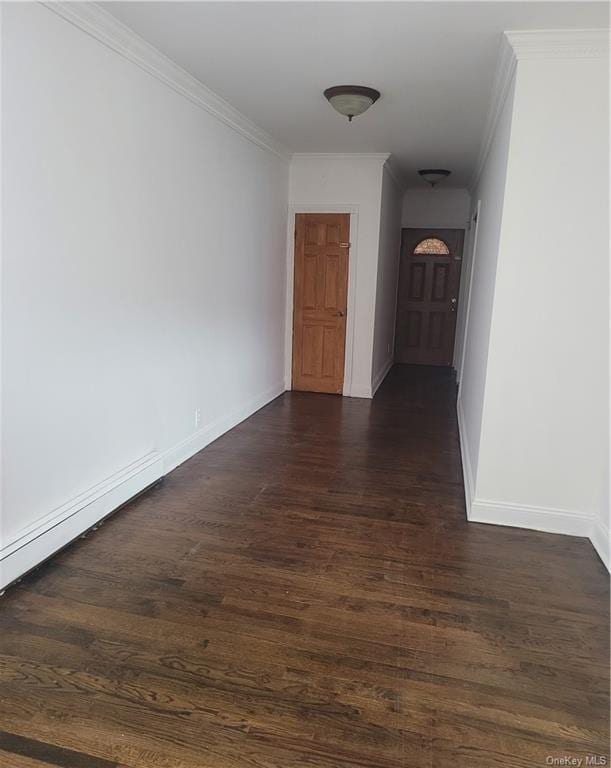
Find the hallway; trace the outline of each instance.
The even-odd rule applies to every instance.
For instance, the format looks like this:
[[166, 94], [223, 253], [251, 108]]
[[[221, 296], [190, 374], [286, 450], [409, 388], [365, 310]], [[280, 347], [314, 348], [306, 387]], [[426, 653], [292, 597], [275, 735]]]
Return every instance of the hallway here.
[[609, 599], [605, 569], [586, 539], [466, 523], [453, 379], [445, 369], [395, 366], [373, 400], [290, 392], [280, 397], [209, 446], [107, 522], [9, 590], [2, 605], [0, 705], [0, 767], [163, 768], [528, 768], [545, 765], [547, 756], [608, 755]]

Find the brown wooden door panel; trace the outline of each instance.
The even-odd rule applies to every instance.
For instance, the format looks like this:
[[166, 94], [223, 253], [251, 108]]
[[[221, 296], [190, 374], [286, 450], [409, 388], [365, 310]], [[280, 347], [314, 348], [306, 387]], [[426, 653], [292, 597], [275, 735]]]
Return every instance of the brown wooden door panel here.
[[[463, 230], [453, 229], [426, 230], [421, 229], [403, 229], [397, 311], [395, 355], [396, 362], [447, 366], [452, 364], [464, 234]], [[418, 245], [431, 239], [442, 243], [431, 243], [430, 250], [421, 245], [422, 252], [417, 252]]]
[[348, 274], [348, 262], [349, 214], [297, 214], [295, 225], [295, 251], [292, 388], [298, 390], [332, 393], [341, 393], [343, 388]]

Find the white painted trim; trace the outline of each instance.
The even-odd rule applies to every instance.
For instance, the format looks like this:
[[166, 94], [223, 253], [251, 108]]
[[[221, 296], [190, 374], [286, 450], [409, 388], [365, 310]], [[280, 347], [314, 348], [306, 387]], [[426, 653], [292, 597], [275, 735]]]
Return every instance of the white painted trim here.
[[457, 402], [457, 416], [463, 475], [466, 515], [467, 519], [470, 519], [470, 514], [474, 491], [474, 479], [472, 470], [472, 466], [468, 444], [461, 399], [459, 395]]
[[291, 153], [265, 131], [194, 77], [94, 2], [42, 2], [44, 6], [157, 79], [256, 145], [288, 161]]
[[343, 395], [348, 396], [353, 398], [368, 399], [372, 399], [373, 396], [371, 388], [365, 388], [361, 389], [355, 386], [352, 390], [349, 395]]
[[283, 393], [285, 389], [284, 382], [279, 382], [274, 385], [230, 413], [219, 418], [203, 427], [177, 445], [162, 453], [164, 475], [168, 473], [249, 417]]
[[468, 189], [472, 197], [484, 167], [495, 135], [498, 123], [506, 101], [515, 72], [517, 63], [517, 58], [505, 34], [503, 34], [500, 41], [500, 45], [488, 112], [484, 129], [483, 137], [475, 167], [475, 171]]
[[0, 554], [0, 590], [68, 544], [77, 537], [163, 476], [163, 464], [161, 456], [156, 452], [151, 452], [41, 518], [21, 531], [2, 547]]
[[324, 153], [320, 152], [304, 153], [297, 152], [292, 154], [292, 159], [319, 159], [328, 160], [333, 158], [353, 160], [356, 159], [371, 159], [383, 165], [391, 156], [389, 152], [377, 153], [342, 153], [332, 152]]
[[407, 188], [407, 182], [400, 168], [397, 164], [392, 155], [389, 155], [384, 164], [383, 169], [388, 171], [389, 174], [393, 180], [400, 194], [403, 196]]
[[563, 509], [542, 507], [523, 504], [514, 504], [492, 500], [474, 498], [474, 480], [460, 395], [457, 401], [457, 410], [467, 521], [472, 522], [499, 525], [588, 538], [599, 555], [607, 570], [611, 570], [610, 563], [610, 551], [609, 530], [602, 521], [596, 519], [590, 514]]
[[[465, 359], [469, 329], [470, 312], [472, 295], [472, 290], [476, 264], [478, 238], [478, 234], [481, 216], [481, 200], [478, 200], [475, 215], [475, 225], [473, 239], [473, 246], [471, 256], [468, 291], [466, 297], [466, 310], [464, 330], [462, 342], [462, 348], [460, 366], [460, 370], [458, 378], [459, 392], [462, 385]], [[463, 257], [463, 267], [464, 265], [464, 255]]]
[[299, 213], [350, 213], [350, 245], [348, 264], [348, 297], [347, 308], [343, 396], [371, 397], [371, 392], [367, 394], [355, 394], [352, 387], [356, 297], [358, 255], [357, 250], [358, 236], [359, 204], [337, 204], [295, 203], [290, 205], [287, 230], [286, 297], [285, 324], [285, 390], [292, 390], [292, 353], [293, 307], [294, 257], [295, 233], [295, 216]]
[[483, 499], [473, 499], [468, 517], [469, 522], [477, 522], [529, 529], [553, 533], [583, 537], [589, 537], [592, 526], [592, 516], [577, 512], [561, 509], [509, 503]]
[[391, 369], [394, 363], [394, 357], [391, 356], [384, 364], [380, 370], [373, 379], [372, 384], [371, 397], [373, 397], [381, 385]]
[[45, 515], [17, 534], [0, 549], [0, 590], [16, 580], [77, 538], [145, 489], [284, 392], [284, 382], [279, 382], [231, 413], [207, 425], [177, 445], [162, 453], [154, 451], [139, 459], [63, 505]]
[[159, 453], [152, 451], [129, 465], [119, 470], [111, 476], [34, 521], [8, 540], [4, 541], [0, 551], [0, 559], [11, 554], [42, 534], [71, 517], [85, 507], [92, 504], [120, 485], [159, 461]]
[[504, 33], [518, 60], [539, 59], [603, 58], [609, 56], [609, 29], [562, 29], [560, 30], [511, 30]]
[[[399, 214], [399, 230], [398, 234], [399, 240], [398, 246], [395, 257], [396, 278], [395, 285], [392, 318], [393, 316], [392, 335], [390, 346], [390, 369], [395, 361], [396, 335], [396, 322], [398, 307], [399, 280], [401, 265], [403, 238], [402, 216], [403, 208], [403, 202], [406, 190], [405, 183], [400, 189], [401, 199], [399, 205], [400, 209]], [[380, 238], [382, 227], [382, 211], [381, 206], [384, 180], [382, 176], [380, 203], [378, 248], [377, 271], [379, 275], [381, 254], [380, 247]], [[375, 380], [375, 376], [372, 382], [372, 397], [373, 397], [386, 375], [388, 370], [376, 385]], [[375, 343], [375, 311], [374, 313], [374, 337], [372, 349], [372, 356]], [[382, 169], [389, 169], [389, 163], [393, 158], [389, 159]], [[376, 280], [376, 306], [378, 299], [377, 290], [378, 286]]]
[[603, 521], [596, 519], [593, 524], [589, 537], [591, 542], [608, 571], [611, 571], [610, 538], [610, 532], [608, 527]]
[[405, 225], [402, 222], [401, 229], [426, 229], [430, 230], [443, 229], [453, 229], [467, 231], [469, 222], [464, 222], [456, 223], [450, 223], [420, 224], [421, 223]]
[[[470, 281], [475, 231], [474, 213], [469, 222], [473, 226], [468, 226], [464, 229], [463, 248], [460, 276], [455, 334], [452, 365], [456, 378], [457, 388], [460, 383], [460, 372], [464, 338], [464, 331], [466, 327], [466, 317], [468, 306], [471, 280]], [[459, 339], [458, 334], [462, 322], [463, 329], [463, 337], [459, 345]]]
[[530, 60], [589, 58], [604, 58], [609, 56], [609, 31], [605, 29], [566, 29], [562, 30], [519, 30], [507, 31], [502, 34], [490, 104], [474, 174], [469, 187], [471, 194], [476, 187], [487, 158], [496, 130], [497, 124], [506, 100], [518, 61]]

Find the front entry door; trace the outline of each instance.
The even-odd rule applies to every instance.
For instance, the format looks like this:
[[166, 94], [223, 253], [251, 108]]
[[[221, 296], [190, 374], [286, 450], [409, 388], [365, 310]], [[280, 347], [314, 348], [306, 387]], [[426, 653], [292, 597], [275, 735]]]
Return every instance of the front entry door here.
[[464, 231], [459, 229], [403, 229], [397, 310], [395, 362], [447, 366], [452, 365], [464, 235]]
[[350, 214], [296, 214], [295, 230], [294, 301], [292, 387], [296, 390], [341, 394], [343, 390], [348, 273]]

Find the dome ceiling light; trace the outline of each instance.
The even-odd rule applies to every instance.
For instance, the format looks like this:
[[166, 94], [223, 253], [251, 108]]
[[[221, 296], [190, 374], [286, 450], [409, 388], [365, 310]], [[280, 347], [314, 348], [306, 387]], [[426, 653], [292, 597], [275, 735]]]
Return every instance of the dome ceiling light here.
[[348, 121], [352, 121], [353, 117], [362, 114], [374, 103], [380, 98], [380, 92], [372, 88], [363, 86], [347, 85], [330, 87], [324, 91], [324, 95], [337, 112], [348, 117]]
[[418, 171], [418, 174], [427, 182], [433, 187], [441, 181], [448, 177], [452, 173], [448, 170], [444, 169], [424, 169]]

